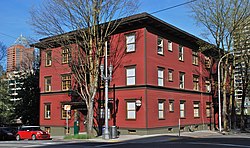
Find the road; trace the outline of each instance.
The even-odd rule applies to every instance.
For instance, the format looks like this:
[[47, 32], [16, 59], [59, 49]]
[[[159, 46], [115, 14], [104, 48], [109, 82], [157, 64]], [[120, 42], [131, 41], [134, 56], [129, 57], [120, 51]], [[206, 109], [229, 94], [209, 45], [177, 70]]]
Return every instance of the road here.
[[33, 141], [29, 140], [17, 141], [0, 141], [0, 148], [18, 148], [33, 147], [56, 148], [62, 148], [66, 147], [75, 148], [83, 147], [85, 148], [96, 147], [96, 148], [100, 147], [104, 147], [127, 148], [131, 147], [132, 148], [156, 148], [160, 147], [189, 148], [212, 148], [210, 147], [217, 148], [233, 148], [231, 147], [240, 148], [250, 148], [250, 138], [242, 136], [231, 136], [224, 135], [220, 136], [213, 136], [202, 138], [179, 137], [175, 136], [159, 136], [139, 139], [120, 142], [95, 142], [76, 140], [72, 141], [66, 140], [41, 140]]

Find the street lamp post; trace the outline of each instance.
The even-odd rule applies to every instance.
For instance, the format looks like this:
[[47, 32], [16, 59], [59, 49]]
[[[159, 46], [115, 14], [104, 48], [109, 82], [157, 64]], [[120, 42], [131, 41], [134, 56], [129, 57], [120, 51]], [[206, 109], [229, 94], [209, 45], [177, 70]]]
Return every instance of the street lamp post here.
[[107, 58], [107, 42], [105, 42], [105, 76], [104, 73], [104, 66], [102, 63], [100, 67], [101, 73], [101, 77], [102, 79], [105, 83], [105, 126], [104, 135], [104, 139], [110, 139], [110, 137], [108, 127], [108, 81], [111, 81], [112, 79], [112, 72], [113, 68], [111, 64], [109, 67], [109, 76], [108, 73]]
[[220, 64], [223, 58], [225, 58], [227, 55], [232, 54], [235, 52], [230, 52], [226, 54], [221, 57], [218, 63], [218, 96], [219, 110], [219, 130], [221, 133], [221, 101], [220, 92], [221, 94], [220, 87], [220, 82], [221, 84], [220, 79]]

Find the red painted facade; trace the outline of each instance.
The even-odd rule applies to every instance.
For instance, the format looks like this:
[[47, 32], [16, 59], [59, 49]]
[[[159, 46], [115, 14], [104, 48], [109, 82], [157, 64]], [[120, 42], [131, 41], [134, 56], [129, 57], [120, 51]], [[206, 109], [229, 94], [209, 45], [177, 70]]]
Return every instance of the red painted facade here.
[[[111, 36], [111, 59], [114, 49], [118, 49], [122, 54], [126, 49], [126, 34], [135, 33], [135, 52], [125, 53], [118, 65], [113, 65], [116, 67], [113, 73], [113, 78], [110, 84], [110, 99], [114, 96], [112, 86], [115, 85], [115, 98], [120, 101], [117, 105], [118, 111], [116, 115], [116, 126], [125, 133], [130, 130], [140, 131], [141, 129], [143, 134], [147, 134], [150, 130], [159, 129], [166, 129], [169, 127], [178, 127], [180, 119], [181, 126], [202, 125], [212, 125], [214, 120], [212, 106], [210, 110], [212, 116], [208, 118], [206, 114], [207, 108], [206, 103], [212, 103], [212, 95], [206, 92], [205, 79], [210, 77], [209, 70], [204, 67], [204, 55], [199, 52], [199, 65], [192, 64], [192, 51], [197, 51], [200, 47], [194, 42], [200, 39], [161, 21], [147, 14], [137, 16], [143, 20], [139, 21], [125, 23], [118, 32]], [[41, 51], [40, 84], [41, 91], [40, 112], [40, 125], [46, 127], [66, 127], [66, 120], [61, 118], [61, 106], [62, 102], [72, 101], [67, 92], [61, 91], [61, 75], [70, 73], [70, 69], [68, 68], [68, 64], [61, 64], [61, 57], [62, 49], [59, 47]], [[136, 119], [127, 119], [127, 101], [141, 100], [141, 106], [136, 108]], [[135, 85], [126, 85], [126, 68], [131, 67], [135, 67]], [[49, 93], [44, 92], [44, 78], [51, 75], [51, 81], [52, 91]], [[53, 58], [52, 61], [52, 66], [45, 67], [45, 52], [51, 49]], [[51, 117], [48, 121], [44, 117], [44, 104], [51, 103]], [[158, 37], [163, 38], [163, 55], [157, 53], [157, 41]], [[159, 100], [163, 102], [164, 109], [163, 114], [164, 118], [159, 120], [158, 116], [159, 112], [158, 105]], [[158, 68], [163, 69], [163, 86], [158, 86]], [[184, 89], [179, 88], [179, 72], [185, 73], [184, 84]], [[180, 102], [185, 101], [185, 118], [180, 118]], [[179, 45], [184, 46], [184, 60], [180, 62], [179, 57]], [[194, 90], [193, 75], [198, 75], [199, 90]], [[194, 102], [199, 102], [199, 117], [194, 117]], [[168, 81], [168, 69], [173, 70], [173, 81]], [[74, 124], [73, 111], [71, 113], [72, 118], [69, 120], [69, 124], [72, 128]], [[169, 111], [169, 101], [174, 101], [173, 111]], [[168, 41], [172, 41], [172, 51], [168, 51]], [[80, 131], [84, 131], [84, 127], [83, 122], [80, 122]], [[113, 117], [109, 121], [109, 125], [113, 125]], [[103, 99], [103, 96], [99, 96], [98, 99]], [[164, 26], [166, 29], [164, 32]]]

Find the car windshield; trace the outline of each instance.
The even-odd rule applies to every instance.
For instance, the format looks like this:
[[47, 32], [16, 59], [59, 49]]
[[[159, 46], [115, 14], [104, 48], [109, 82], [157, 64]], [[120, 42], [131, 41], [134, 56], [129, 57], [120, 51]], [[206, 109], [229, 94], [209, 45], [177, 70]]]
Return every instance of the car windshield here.
[[34, 127], [33, 126], [32, 131], [43, 131], [39, 128], [41, 127]]

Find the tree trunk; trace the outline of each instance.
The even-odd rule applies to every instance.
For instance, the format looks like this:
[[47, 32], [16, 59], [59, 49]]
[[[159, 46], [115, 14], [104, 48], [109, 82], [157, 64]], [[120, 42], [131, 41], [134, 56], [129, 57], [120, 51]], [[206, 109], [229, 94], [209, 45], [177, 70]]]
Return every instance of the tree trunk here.
[[243, 130], [244, 132], [245, 128], [245, 119], [244, 110], [245, 110], [244, 106], [245, 102], [245, 97], [243, 93], [242, 97], [241, 108], [241, 113], [240, 118], [241, 122], [240, 123], [241, 130]]

